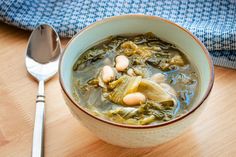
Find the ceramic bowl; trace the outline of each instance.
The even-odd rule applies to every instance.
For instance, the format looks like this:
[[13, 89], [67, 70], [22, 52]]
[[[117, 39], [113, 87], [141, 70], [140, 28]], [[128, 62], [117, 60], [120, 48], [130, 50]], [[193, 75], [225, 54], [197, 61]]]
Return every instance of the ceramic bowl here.
[[[214, 73], [212, 61], [206, 48], [194, 35], [187, 30], [172, 22], [156, 16], [136, 15], [125, 15], [121, 16], [114, 16], [95, 23], [85, 28], [73, 37], [66, 47], [60, 61], [59, 73], [60, 77], [60, 82], [65, 101], [71, 112], [85, 126], [98, 137], [106, 142], [124, 147], [134, 148], [155, 146], [172, 139], [179, 135], [189, 126], [195, 121], [206, 104], [206, 100], [212, 88], [214, 79]], [[112, 35], [129, 34], [137, 34], [146, 33], [148, 32], [152, 32], [162, 39], [174, 44], [184, 53], [196, 68], [200, 77], [199, 91], [193, 103], [193, 107], [188, 112], [177, 118], [167, 122], [157, 125], [135, 126], [120, 124], [97, 117], [89, 113], [90, 112], [78, 104], [72, 96], [72, 66], [81, 54], [92, 45]]]

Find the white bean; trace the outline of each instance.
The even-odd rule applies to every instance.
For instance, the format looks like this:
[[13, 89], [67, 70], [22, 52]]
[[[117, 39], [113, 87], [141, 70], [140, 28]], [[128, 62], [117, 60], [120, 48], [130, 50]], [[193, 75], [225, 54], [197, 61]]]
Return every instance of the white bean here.
[[174, 88], [172, 88], [169, 84], [165, 83], [160, 83], [160, 86], [166, 91], [175, 96], [177, 96], [177, 94]]
[[131, 106], [139, 105], [141, 102], [145, 102], [146, 100], [145, 94], [144, 96], [142, 93], [138, 92], [135, 93], [127, 94], [123, 99], [123, 101], [126, 105]]
[[157, 83], [161, 83], [165, 82], [166, 78], [167, 77], [163, 74], [161, 73], [157, 73], [155, 74], [150, 78]]
[[116, 57], [116, 66], [115, 66], [118, 72], [119, 71], [123, 71], [127, 68], [129, 64], [129, 60], [126, 56], [122, 55], [120, 55]]
[[102, 72], [102, 80], [106, 83], [112, 80], [114, 80], [115, 76], [114, 72], [112, 68], [109, 66], [107, 65], [103, 67]]

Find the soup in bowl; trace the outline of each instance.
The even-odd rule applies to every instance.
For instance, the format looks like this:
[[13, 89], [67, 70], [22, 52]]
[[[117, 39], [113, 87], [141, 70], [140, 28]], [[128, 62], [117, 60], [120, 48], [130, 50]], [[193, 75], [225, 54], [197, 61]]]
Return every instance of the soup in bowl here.
[[109, 143], [120, 146], [133, 148], [155, 146], [171, 139], [178, 135], [196, 119], [203, 107], [203, 105], [211, 90], [214, 78], [212, 62], [208, 52], [201, 42], [192, 34], [174, 23], [158, 17], [141, 15], [122, 15], [124, 16], [111, 17], [95, 23], [80, 31], [68, 44], [62, 56], [60, 63], [60, 81], [66, 103], [74, 116], [79, 119], [86, 127], [100, 138]]

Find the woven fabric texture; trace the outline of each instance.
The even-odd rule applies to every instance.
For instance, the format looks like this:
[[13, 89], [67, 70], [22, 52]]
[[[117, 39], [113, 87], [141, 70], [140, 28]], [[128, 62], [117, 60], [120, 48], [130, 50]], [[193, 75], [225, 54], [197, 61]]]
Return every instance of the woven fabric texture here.
[[64, 37], [70, 37], [83, 28], [96, 21], [107, 17], [125, 14], [135, 13], [159, 16], [170, 20], [184, 27], [189, 30], [199, 38], [205, 45], [210, 52], [213, 59], [214, 64], [232, 68], [236, 68], [236, 0], [186, 0], [182, 1], [178, 0], [131, 0], [0, 0], [0, 21], [19, 27], [23, 29], [31, 30], [41, 23], [48, 23], [55, 27], [59, 34]]

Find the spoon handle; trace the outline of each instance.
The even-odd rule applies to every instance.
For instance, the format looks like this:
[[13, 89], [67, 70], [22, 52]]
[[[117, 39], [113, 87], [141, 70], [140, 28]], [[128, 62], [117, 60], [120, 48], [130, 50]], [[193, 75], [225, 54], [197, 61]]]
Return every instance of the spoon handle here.
[[44, 134], [43, 136], [44, 130], [44, 110], [45, 104], [44, 87], [44, 81], [40, 81], [39, 84], [38, 93], [36, 101], [36, 109], [35, 120], [34, 127], [33, 140], [32, 153], [32, 157], [42, 157], [44, 156], [43, 151], [43, 146]]

